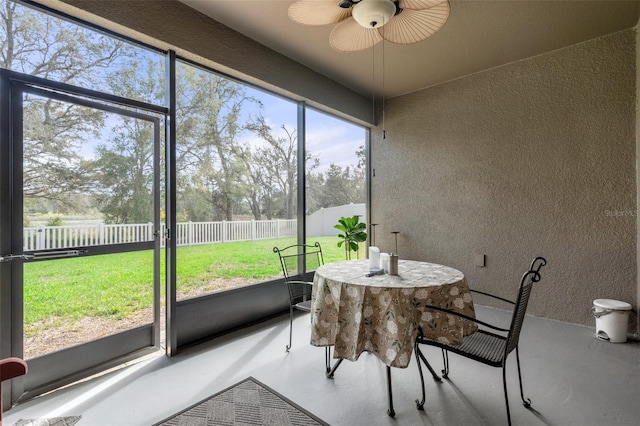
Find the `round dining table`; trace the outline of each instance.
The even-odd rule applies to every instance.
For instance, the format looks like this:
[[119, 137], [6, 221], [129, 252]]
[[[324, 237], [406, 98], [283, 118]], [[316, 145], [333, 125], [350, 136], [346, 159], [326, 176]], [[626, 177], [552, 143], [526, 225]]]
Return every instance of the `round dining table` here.
[[397, 275], [370, 275], [369, 261], [365, 259], [324, 264], [315, 271], [311, 311], [311, 344], [315, 346], [334, 346], [333, 358], [356, 361], [362, 352], [369, 352], [375, 355], [388, 367], [407, 368], [411, 357], [419, 327], [427, 337], [450, 343], [462, 343], [462, 338], [478, 330], [475, 323], [425, 307], [430, 305], [448, 309], [475, 318], [475, 313], [471, 293], [463, 273], [451, 267], [432, 263], [408, 260], [399, 260]]

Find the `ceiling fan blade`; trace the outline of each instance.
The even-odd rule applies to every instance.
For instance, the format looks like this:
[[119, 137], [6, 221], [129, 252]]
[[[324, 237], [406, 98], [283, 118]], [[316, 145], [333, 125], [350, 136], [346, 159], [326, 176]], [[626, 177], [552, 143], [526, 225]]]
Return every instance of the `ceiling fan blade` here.
[[421, 10], [431, 8], [439, 5], [442, 3], [447, 3], [447, 0], [399, 0], [399, 7], [403, 9]]
[[339, 7], [337, 0], [299, 0], [290, 5], [288, 12], [289, 18], [294, 21], [302, 24], [311, 25], [322, 25], [338, 23], [351, 16], [351, 8], [347, 9]]
[[330, 45], [336, 50], [344, 52], [356, 51], [366, 49], [383, 40], [377, 29], [363, 27], [352, 18], [349, 18], [336, 25], [330, 34]]
[[385, 40], [395, 43], [402, 44], [412, 44], [423, 40], [437, 32], [445, 23], [449, 16], [449, 5], [446, 1], [427, 9], [417, 10], [405, 9], [399, 14], [393, 17], [386, 25], [379, 29], [382, 36]]

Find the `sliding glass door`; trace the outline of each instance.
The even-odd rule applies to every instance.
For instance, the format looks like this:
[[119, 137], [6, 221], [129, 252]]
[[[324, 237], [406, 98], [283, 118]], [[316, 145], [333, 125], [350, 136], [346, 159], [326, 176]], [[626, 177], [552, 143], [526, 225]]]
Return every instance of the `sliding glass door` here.
[[[10, 244], [1, 254], [3, 296], [10, 294], [11, 316], [2, 311], [3, 333], [10, 330], [10, 354], [24, 358], [29, 363], [29, 373], [24, 379], [22, 387], [11, 394], [38, 392], [89, 371], [97, 366], [160, 344], [160, 255], [162, 231], [160, 220], [160, 164], [162, 115], [151, 111], [141, 112], [141, 104], [33, 78], [22, 79], [6, 72], [3, 76], [3, 87], [9, 95], [10, 131], [3, 143], [8, 143], [11, 156], [3, 159], [3, 187], [10, 195], [2, 209], [4, 232], [10, 233]], [[4, 326], [10, 317], [11, 328]]]

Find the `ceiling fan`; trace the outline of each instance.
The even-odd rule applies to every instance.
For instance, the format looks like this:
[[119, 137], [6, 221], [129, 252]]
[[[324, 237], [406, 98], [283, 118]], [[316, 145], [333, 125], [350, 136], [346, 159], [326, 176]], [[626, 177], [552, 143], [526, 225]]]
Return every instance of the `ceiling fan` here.
[[330, 33], [330, 45], [336, 50], [346, 52], [367, 49], [384, 39], [391, 42], [401, 44], [412, 44], [425, 39], [439, 30], [447, 20], [449, 15], [449, 5], [448, 0], [297, 0], [288, 8], [288, 15], [293, 21], [308, 25], [318, 25], [337, 24]]

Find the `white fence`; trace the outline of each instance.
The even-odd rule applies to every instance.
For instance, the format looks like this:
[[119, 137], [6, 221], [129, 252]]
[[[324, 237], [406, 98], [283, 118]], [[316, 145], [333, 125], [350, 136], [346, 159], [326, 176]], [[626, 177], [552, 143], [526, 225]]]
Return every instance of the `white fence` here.
[[322, 208], [307, 216], [306, 221], [306, 234], [312, 236], [319, 236], [338, 235], [339, 231], [333, 227], [342, 216], [348, 217], [356, 215], [360, 216], [360, 221], [366, 223], [366, 205], [362, 203], [355, 204], [351, 203], [346, 205], [324, 208]]
[[[150, 241], [154, 240], [153, 229], [153, 224], [122, 224], [112, 225], [99, 223], [98, 224], [51, 226], [25, 227], [23, 233], [24, 251], [116, 244]], [[297, 220], [286, 220], [240, 221], [204, 222], [192, 222], [178, 223], [176, 231], [178, 246], [194, 245], [279, 238], [296, 236]], [[165, 229], [164, 224], [160, 232], [164, 235]]]

